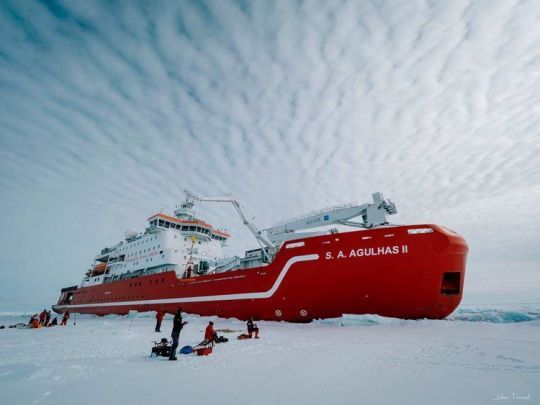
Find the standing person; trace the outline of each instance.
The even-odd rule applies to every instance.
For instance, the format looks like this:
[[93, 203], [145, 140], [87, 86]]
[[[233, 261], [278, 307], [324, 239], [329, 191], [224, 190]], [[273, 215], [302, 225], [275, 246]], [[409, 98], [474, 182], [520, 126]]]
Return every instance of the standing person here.
[[51, 312], [49, 309], [46, 314], [44, 326], [48, 326], [50, 321], [51, 316]]
[[252, 337], [253, 332], [258, 340], [259, 329], [256, 324], [253, 323], [253, 318], [251, 318], [247, 321], [247, 324], [248, 334], [251, 339]]
[[176, 350], [178, 346], [178, 342], [181, 331], [183, 327], [188, 322], [182, 320], [182, 309], [183, 308], [179, 307], [174, 317], [173, 322], [173, 327], [171, 335], [173, 343], [172, 344], [169, 360], [177, 360], [176, 355]]
[[39, 322], [42, 326], [45, 322], [47, 311], [45, 308], [40, 314], [39, 317]]
[[70, 316], [70, 315], [69, 311], [66, 311], [63, 316], [61, 323], [62, 326], [66, 326], [68, 320]]
[[155, 332], [161, 332], [160, 329], [162, 321], [164, 316], [164, 312], [162, 310], [158, 310], [156, 314], [156, 321]]
[[215, 334], [213, 327], [213, 323], [214, 324], [211, 320], [205, 330], [204, 340], [208, 342], [212, 342], [214, 340]]

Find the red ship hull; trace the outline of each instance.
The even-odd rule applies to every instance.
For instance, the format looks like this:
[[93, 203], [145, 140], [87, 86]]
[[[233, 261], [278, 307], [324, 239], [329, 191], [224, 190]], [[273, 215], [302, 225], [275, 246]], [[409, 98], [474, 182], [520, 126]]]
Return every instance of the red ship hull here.
[[365, 231], [356, 231], [295, 240], [285, 243], [271, 264], [267, 266], [179, 280], [174, 271], [76, 289], [68, 302], [65, 292], [53, 308], [58, 313], [66, 311], [101, 315], [162, 310], [173, 314], [180, 304], [185, 312], [203, 315], [215, 315], [226, 318], [273, 320], [308, 322], [312, 319], [338, 317], [344, 314], [370, 314], [409, 319], [446, 317], [456, 309], [462, 297], [468, 247], [464, 239], [448, 229], [435, 225], [416, 225], [381, 228]]

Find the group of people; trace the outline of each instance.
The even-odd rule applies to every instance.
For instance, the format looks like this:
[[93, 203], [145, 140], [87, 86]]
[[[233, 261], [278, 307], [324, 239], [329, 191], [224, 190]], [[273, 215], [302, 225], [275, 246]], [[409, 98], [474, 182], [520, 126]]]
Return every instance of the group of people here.
[[[172, 344], [170, 352], [169, 360], [173, 361], [177, 360], [176, 355], [176, 351], [178, 347], [180, 334], [182, 329], [188, 322], [182, 320], [182, 308], [179, 307], [173, 318], [173, 326], [171, 335], [172, 339]], [[214, 322], [210, 320], [205, 330], [204, 341], [209, 342], [213, 342], [217, 337], [217, 333], [213, 328]], [[247, 322], [247, 327], [249, 338], [259, 338], [259, 329], [251, 317]], [[161, 332], [161, 326], [164, 315], [164, 311], [158, 311], [156, 314], [156, 323], [155, 332]]]
[[[57, 317], [54, 317], [51, 322], [51, 310], [44, 309], [39, 315], [37, 313], [32, 316], [27, 325], [27, 327], [32, 328], [50, 327], [58, 325], [58, 321]], [[63, 315], [60, 325], [65, 326], [70, 316], [69, 311], [66, 311]]]

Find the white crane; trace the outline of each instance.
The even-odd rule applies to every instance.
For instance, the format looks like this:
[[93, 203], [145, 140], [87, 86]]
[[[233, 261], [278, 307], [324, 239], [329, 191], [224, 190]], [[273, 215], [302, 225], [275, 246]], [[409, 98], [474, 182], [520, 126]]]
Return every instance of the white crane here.
[[187, 193], [193, 198], [200, 201], [215, 202], [227, 202], [233, 205], [244, 224], [251, 232], [257, 240], [268, 248], [272, 252], [275, 250], [276, 246], [275, 244], [262, 234], [262, 233], [253, 223], [248, 220], [244, 214], [238, 201], [233, 198], [229, 196], [209, 197], [204, 197], [196, 196], [188, 192]]
[[[358, 204], [354, 203], [330, 207], [305, 215], [285, 221], [266, 229], [266, 233], [271, 241], [276, 244], [280, 242], [305, 236], [312, 236], [325, 233], [323, 232], [295, 233], [296, 231], [336, 224], [365, 228], [370, 228], [383, 225], [388, 224], [387, 215], [392, 215], [398, 213], [395, 204], [389, 200], [384, 200], [382, 193], [378, 192], [372, 194], [373, 203]], [[351, 221], [351, 219], [362, 216], [362, 222]]]
[[[195, 200], [210, 202], [227, 202], [233, 205], [243, 222], [261, 245], [261, 250], [270, 262], [277, 251], [277, 247], [283, 242], [288, 240], [328, 233], [320, 231], [296, 233], [296, 231], [336, 224], [364, 228], [370, 228], [387, 224], [387, 215], [397, 214], [396, 206], [392, 201], [384, 199], [382, 193], [378, 192], [372, 194], [373, 202], [362, 204], [354, 203], [330, 207], [280, 223], [265, 230], [267, 237], [251, 222], [246, 218], [238, 201], [229, 196], [209, 197], [196, 196], [185, 189], [187, 201], [184, 205], [188, 204], [190, 211]], [[362, 222], [350, 221], [357, 217], [362, 217]], [[183, 205], [179, 212], [183, 210]]]

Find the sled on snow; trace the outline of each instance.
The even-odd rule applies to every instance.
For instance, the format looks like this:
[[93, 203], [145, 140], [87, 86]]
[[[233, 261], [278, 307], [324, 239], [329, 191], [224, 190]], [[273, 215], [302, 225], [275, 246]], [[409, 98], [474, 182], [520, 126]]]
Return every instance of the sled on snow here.
[[151, 353], [150, 357], [159, 357], [157, 356], [165, 357], [169, 357], [171, 353], [171, 346], [166, 338], [163, 338], [159, 341], [154, 341], [154, 347], [152, 347]]

